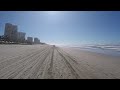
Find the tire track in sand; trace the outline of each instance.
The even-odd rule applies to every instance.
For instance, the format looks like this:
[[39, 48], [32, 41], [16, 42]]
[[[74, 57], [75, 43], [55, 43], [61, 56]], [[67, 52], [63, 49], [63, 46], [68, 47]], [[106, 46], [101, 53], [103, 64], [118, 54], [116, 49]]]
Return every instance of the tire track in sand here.
[[[82, 69], [81, 70], [79, 64], [72, 57], [65, 54], [65, 52], [59, 48], [57, 47], [57, 50], [59, 54], [63, 59], [62, 59], [66, 66], [71, 70], [71, 72], [73, 74], [73, 76], [75, 76], [76, 79], [84, 79], [84, 78], [90, 78], [89, 75], [86, 75], [86, 73], [84, 73], [84, 71], [83, 71], [84, 70], [83, 67], [81, 67]], [[71, 57], [71, 58], [70, 57]], [[83, 69], [83, 70], [82, 70]]]
[[19, 73], [15, 78], [15, 79], [19, 78], [17, 79], [26, 79], [31, 75], [29, 74], [33, 73], [37, 65], [40, 61], [41, 57], [49, 52], [49, 50], [48, 48], [45, 52], [41, 53], [37, 59], [35, 60], [37, 61], [32, 64], [28, 66], [21, 72], [20, 71], [20, 75]]
[[[0, 70], [1, 70], [9, 66], [22, 60], [25, 58], [28, 58], [33, 56], [38, 52], [40, 51], [38, 49], [37, 51], [33, 51], [29, 53], [25, 54], [27, 53], [23, 54], [22, 54], [18, 56], [8, 59], [0, 63]], [[41, 49], [41, 51], [47, 49], [45, 47]]]
[[25, 78], [30, 79], [36, 79], [37, 78], [37, 74], [39, 71], [39, 70], [46, 59], [49, 55], [50, 53], [51, 47], [50, 50], [46, 53], [42, 55], [39, 59], [39, 62], [33, 66], [33, 67], [30, 72], [26, 77], [25, 75]]
[[40, 61], [40, 57], [43, 56], [41, 55], [46, 53], [50, 50], [48, 49], [47, 49], [43, 52], [38, 54], [38, 57], [36, 57], [32, 59], [34, 62], [29, 64], [30, 65], [25, 65], [27, 66], [23, 69], [25, 70], [22, 70], [19, 74], [14, 77], [14, 79], [23, 79], [30, 73], [32, 68]]
[[[74, 65], [78, 71], [79, 73], [80, 71], [79, 75], [81, 75], [81, 78], [85, 79], [83, 78], [90, 79], [97, 79], [98, 77], [97, 76], [99, 75], [95, 75], [93, 72], [94, 69], [90, 67], [92, 66], [89, 67], [89, 65], [84, 63], [86, 61], [80, 62], [78, 64], [77, 60], [78, 61], [75, 57], [64, 51], [63, 49], [59, 48], [60, 51], [68, 58], [69, 58], [69, 59], [71, 63], [71, 65]], [[100, 69], [99, 72], [101, 71]]]
[[[37, 63], [39, 59], [41, 54], [45, 52], [46, 51], [43, 51], [39, 53], [33, 57], [26, 63], [15, 71], [7, 77], [11, 79], [15, 77], [16, 77], [16, 76], [21, 74], [22, 72], [23, 76], [27, 74], [24, 74], [27, 72], [23, 73], [24, 70], [28, 69], [28, 72], [32, 67], [33, 66]], [[29, 69], [29, 67], [30, 67], [30, 68]], [[22, 79], [22, 78], [21, 77], [21, 79]]]
[[[2, 77], [8, 77], [9, 75], [14, 74], [16, 70], [18, 72], [19, 70], [24, 69], [26, 65], [26, 63], [29, 63], [31, 59], [32, 59], [36, 57], [36, 55], [38, 55], [43, 52], [42, 51], [44, 52], [44, 50], [46, 50], [46, 49], [42, 49], [42, 51], [37, 51], [33, 53], [30, 56], [28, 55], [28, 57], [24, 57], [20, 62], [14, 63], [11, 65], [5, 68], [0, 71], [0, 78], [2, 78]], [[33, 59], [32, 61], [34, 61]], [[18, 71], [17, 70], [18, 70]]]
[[42, 74], [42, 79], [53, 79], [53, 63], [54, 53], [55, 45], [54, 47], [53, 45], [52, 50], [50, 54], [50, 59], [47, 60], [44, 70]]
[[64, 63], [65, 61], [65, 64], [70, 70], [73, 75], [73, 77], [74, 75], [76, 79], [79, 79], [80, 77], [77, 73], [73, 66], [72, 66], [62, 53], [57, 49], [57, 50], [59, 54], [63, 59], [62, 59]]

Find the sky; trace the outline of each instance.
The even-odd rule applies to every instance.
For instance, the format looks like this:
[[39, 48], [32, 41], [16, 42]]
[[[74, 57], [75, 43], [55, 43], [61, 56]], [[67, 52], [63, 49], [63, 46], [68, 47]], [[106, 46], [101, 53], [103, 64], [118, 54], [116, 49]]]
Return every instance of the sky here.
[[18, 31], [24, 32], [26, 33], [26, 37], [30, 36], [33, 37], [38, 37], [41, 41], [49, 44], [62, 45], [73, 45], [92, 44], [120, 44], [120, 11], [0, 11], [0, 35], [3, 35], [4, 33], [5, 23], [9, 23], [14, 24], [18, 26]]

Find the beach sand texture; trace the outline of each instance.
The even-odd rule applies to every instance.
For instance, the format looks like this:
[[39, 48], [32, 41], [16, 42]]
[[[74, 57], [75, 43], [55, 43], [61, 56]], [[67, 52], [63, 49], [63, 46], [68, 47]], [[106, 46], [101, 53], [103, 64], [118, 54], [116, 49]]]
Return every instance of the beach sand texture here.
[[70, 48], [60, 47], [49, 45], [0, 45], [0, 79], [120, 79], [120, 57], [118, 56], [113, 56], [101, 54], [96, 53], [87, 51], [79, 50], [74, 48]]

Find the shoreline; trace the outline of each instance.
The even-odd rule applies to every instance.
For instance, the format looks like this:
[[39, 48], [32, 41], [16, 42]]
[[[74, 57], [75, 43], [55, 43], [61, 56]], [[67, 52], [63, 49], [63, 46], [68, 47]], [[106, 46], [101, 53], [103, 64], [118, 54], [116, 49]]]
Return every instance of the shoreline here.
[[[81, 50], [81, 51], [91, 52], [91, 53], [97, 53], [97, 54], [107, 55], [107, 56], [116, 56], [116, 57], [120, 57], [120, 51], [117, 51], [117, 50], [112, 50], [112, 49], [101, 49], [101, 48], [84, 48], [84, 47], [65, 47], [65, 48], [70, 48], [70, 49]], [[64, 47], [63, 47], [64, 48]]]

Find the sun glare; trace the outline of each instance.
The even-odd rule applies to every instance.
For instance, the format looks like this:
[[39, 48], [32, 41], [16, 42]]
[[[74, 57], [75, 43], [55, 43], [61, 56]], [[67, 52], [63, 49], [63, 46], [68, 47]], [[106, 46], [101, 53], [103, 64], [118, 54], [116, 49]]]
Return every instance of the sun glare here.
[[55, 15], [59, 13], [59, 11], [47, 11], [47, 14], [51, 15]]

